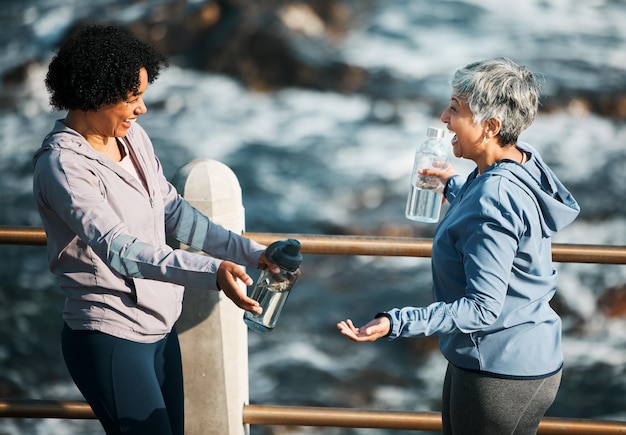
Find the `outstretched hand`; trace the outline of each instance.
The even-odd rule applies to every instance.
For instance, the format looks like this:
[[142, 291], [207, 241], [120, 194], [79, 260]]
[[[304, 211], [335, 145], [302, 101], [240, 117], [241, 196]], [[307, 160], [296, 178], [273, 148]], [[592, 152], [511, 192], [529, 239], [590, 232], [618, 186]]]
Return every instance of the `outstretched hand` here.
[[217, 282], [218, 286], [228, 298], [232, 300], [238, 307], [256, 314], [260, 314], [262, 309], [257, 301], [247, 296], [246, 290], [239, 285], [239, 280], [243, 282], [247, 287], [253, 284], [253, 280], [241, 267], [234, 263], [227, 261], [223, 261], [220, 265], [217, 272]]
[[375, 341], [378, 339], [387, 335], [391, 327], [389, 318], [385, 316], [382, 316], [374, 319], [365, 325], [359, 328], [355, 327], [352, 321], [349, 319], [339, 322], [337, 326], [341, 333], [354, 341], [361, 342]]

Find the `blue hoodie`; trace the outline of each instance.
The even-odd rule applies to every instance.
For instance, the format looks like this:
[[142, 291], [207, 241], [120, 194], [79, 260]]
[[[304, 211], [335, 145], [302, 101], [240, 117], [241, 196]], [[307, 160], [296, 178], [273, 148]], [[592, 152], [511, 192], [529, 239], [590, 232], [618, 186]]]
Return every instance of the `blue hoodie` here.
[[556, 290], [557, 273], [552, 264], [551, 237], [574, 220], [579, 212], [579, 205], [533, 148], [526, 143], [518, 143], [518, 147], [532, 155], [524, 165], [508, 160], [495, 163], [480, 176], [477, 169], [461, 184], [459, 176], [452, 177], [447, 186], [446, 196], [451, 206], [437, 228], [433, 242], [432, 259], [433, 295], [436, 302], [426, 307], [407, 307], [388, 311], [391, 322], [390, 338], [439, 334], [440, 349], [447, 360], [458, 367], [513, 378], [536, 378], [552, 374], [561, 368], [563, 361], [561, 349], [561, 320], [548, 304]]

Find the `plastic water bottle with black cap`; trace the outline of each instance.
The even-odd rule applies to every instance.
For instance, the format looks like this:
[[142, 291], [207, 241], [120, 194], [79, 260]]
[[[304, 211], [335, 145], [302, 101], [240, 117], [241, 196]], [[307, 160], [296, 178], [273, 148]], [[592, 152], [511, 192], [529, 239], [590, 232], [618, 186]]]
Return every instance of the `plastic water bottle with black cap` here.
[[299, 241], [294, 239], [289, 239], [274, 242], [267, 247], [266, 254], [268, 259], [279, 266], [281, 272], [274, 274], [268, 269], [263, 270], [256, 283], [250, 297], [258, 302], [263, 310], [261, 314], [256, 314], [246, 311], [244, 315], [244, 320], [249, 329], [259, 332], [267, 332], [272, 330], [275, 326], [291, 290], [299, 275], [302, 258]]
[[405, 217], [411, 220], [432, 223], [437, 222], [439, 218], [443, 196], [443, 186], [437, 177], [427, 176], [420, 176], [419, 171], [423, 169], [436, 168], [441, 168], [443, 164], [447, 162], [448, 156], [448, 147], [443, 143], [444, 130], [439, 128], [429, 127], [427, 130], [427, 138], [416, 150], [409, 194], [407, 199]]

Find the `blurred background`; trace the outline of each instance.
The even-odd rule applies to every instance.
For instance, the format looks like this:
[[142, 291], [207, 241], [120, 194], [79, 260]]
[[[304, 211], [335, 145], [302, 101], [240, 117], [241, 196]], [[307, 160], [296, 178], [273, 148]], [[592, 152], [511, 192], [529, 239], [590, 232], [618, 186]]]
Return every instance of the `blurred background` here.
[[[537, 120], [520, 138], [534, 145], [582, 205], [580, 218], [554, 239], [555, 243], [626, 245], [626, 0], [531, 0], [523, 2], [492, 0], [400, 0], [238, 1], [0, 0], [0, 226], [41, 226], [31, 193], [31, 158], [55, 120], [65, 115], [51, 110], [43, 80], [55, 48], [68, 31], [84, 22], [105, 22], [124, 26], [168, 55], [171, 63], [144, 96], [150, 111], [139, 120], [152, 139], [169, 179], [192, 158], [215, 158], [231, 167], [240, 180], [246, 212], [246, 231], [259, 232], [431, 237], [436, 226], [406, 221], [404, 210], [414, 152], [429, 126], [446, 128], [438, 119], [449, 98], [449, 80], [454, 70], [474, 60], [507, 56], [543, 76], [542, 110]], [[390, 410], [440, 411], [440, 393], [446, 364], [433, 339], [422, 338], [357, 345], [340, 336], [334, 324], [348, 316], [361, 325], [378, 311], [398, 306], [427, 304], [430, 300], [430, 259], [306, 255], [302, 274], [274, 331], [268, 334], [250, 333], [250, 403], [302, 406], [330, 406]], [[626, 420], [626, 266], [556, 264], [560, 279], [554, 306], [563, 317], [565, 366], [561, 390], [548, 416]], [[0, 398], [81, 399], [63, 365], [59, 344], [63, 299], [47, 269], [44, 247], [0, 246]], [[0, 420], [0, 434], [101, 434], [95, 421], [29, 420]], [[371, 429], [252, 427], [252, 434], [392, 434], [397, 432]], [[462, 174], [473, 168], [465, 161], [453, 161]]]

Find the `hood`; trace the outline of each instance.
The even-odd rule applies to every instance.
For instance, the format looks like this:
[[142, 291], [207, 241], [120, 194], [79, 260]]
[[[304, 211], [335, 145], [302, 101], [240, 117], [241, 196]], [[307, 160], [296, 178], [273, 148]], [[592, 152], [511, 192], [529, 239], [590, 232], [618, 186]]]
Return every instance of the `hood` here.
[[101, 160], [100, 156], [80, 134], [66, 126], [61, 120], [57, 120], [52, 130], [44, 139], [41, 147], [35, 153], [33, 157], [33, 165], [35, 165], [40, 157], [47, 151], [54, 150], [68, 149], [76, 153], [92, 159]]
[[[57, 120], [51, 132], [45, 137], [39, 150], [37, 150], [33, 156], [33, 166], [35, 166], [39, 158], [45, 153], [52, 150], [68, 150], [85, 157], [99, 162], [104, 165], [115, 169], [118, 167], [113, 164], [111, 160], [107, 158], [102, 154], [98, 152], [88, 143], [84, 137], [74, 130], [66, 126], [62, 120]], [[132, 138], [139, 127], [134, 122], [128, 131], [126, 136], [132, 142]]]
[[517, 147], [532, 154], [527, 164], [522, 165], [507, 160], [495, 163], [485, 174], [491, 171], [496, 174], [503, 176], [531, 192], [536, 199], [540, 210], [540, 216], [542, 220], [542, 229], [544, 236], [551, 237], [556, 233], [573, 222], [580, 212], [580, 207], [572, 195], [559, 180], [549, 167], [545, 164], [535, 149], [527, 143], [518, 142]]

